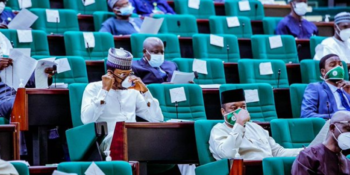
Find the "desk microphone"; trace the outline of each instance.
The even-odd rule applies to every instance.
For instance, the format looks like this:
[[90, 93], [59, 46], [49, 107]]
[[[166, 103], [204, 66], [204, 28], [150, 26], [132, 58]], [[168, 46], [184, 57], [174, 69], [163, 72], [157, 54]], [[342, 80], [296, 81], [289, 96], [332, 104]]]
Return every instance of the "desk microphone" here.
[[58, 34], [58, 17], [56, 17], [56, 34]]
[[179, 102], [175, 101], [176, 115], [177, 120], [178, 118], [178, 103]]
[[91, 59], [90, 48], [89, 43], [90, 42], [86, 42], [87, 46], [86, 50], [87, 50], [90, 61]]
[[192, 72], [194, 73], [195, 79], [199, 80], [198, 79], [198, 72], [196, 71]]
[[243, 23], [242, 26], [241, 30], [242, 28], [242, 38], [244, 38], [244, 33], [245, 23]]
[[56, 89], [56, 85], [57, 81], [56, 83], [57, 79], [57, 75], [55, 75], [57, 71], [57, 65], [53, 65], [53, 67], [52, 68], [55, 73], [54, 74], [54, 81], [55, 87]]
[[11, 44], [14, 49], [14, 44], [12, 40], [11, 43]]
[[229, 54], [230, 48], [228, 44], [227, 45], [227, 61], [229, 61]]
[[278, 71], [278, 79], [277, 88], [279, 88], [280, 76], [281, 72], [280, 68]]
[[84, 15], [86, 14], [85, 11], [85, 1], [87, 0], [81, 0], [83, 1], [83, 5]]

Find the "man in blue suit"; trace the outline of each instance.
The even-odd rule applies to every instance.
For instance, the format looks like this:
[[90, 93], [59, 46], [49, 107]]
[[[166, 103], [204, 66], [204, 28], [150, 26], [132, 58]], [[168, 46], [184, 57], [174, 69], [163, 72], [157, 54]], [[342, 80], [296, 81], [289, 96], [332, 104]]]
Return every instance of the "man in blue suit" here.
[[144, 41], [143, 46], [143, 58], [132, 63], [132, 69], [136, 76], [141, 78], [145, 84], [158, 83], [170, 82], [174, 71], [178, 70], [177, 65], [173, 62], [164, 60], [164, 47], [163, 43], [159, 38], [153, 37], [149, 37]]
[[134, 8], [134, 13], [135, 13], [142, 16], [149, 16], [151, 17], [156, 14], [175, 14], [174, 10], [171, 8], [167, 2], [167, 0], [129, 0], [129, 1], [135, 9]]
[[15, 14], [10, 10], [5, 10], [6, 5], [7, 1], [8, 0], [0, 0], [0, 28], [5, 28], [5, 29], [9, 28], [7, 26], [12, 20], [15, 16]]
[[322, 77], [325, 80], [322, 82], [313, 83], [309, 84], [305, 90], [303, 99], [302, 103], [301, 116], [303, 118], [317, 117], [318, 118], [330, 119], [335, 112], [340, 111], [350, 111], [349, 98], [350, 100], [350, 83], [344, 79], [345, 72], [343, 68], [342, 63], [338, 55], [330, 54], [323, 57], [320, 61], [319, 65]]

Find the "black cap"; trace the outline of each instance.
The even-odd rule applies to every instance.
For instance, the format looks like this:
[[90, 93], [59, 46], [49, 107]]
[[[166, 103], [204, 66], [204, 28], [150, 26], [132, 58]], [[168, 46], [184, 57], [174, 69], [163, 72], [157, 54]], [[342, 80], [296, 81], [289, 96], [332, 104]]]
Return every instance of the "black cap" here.
[[221, 104], [230, 103], [232, 102], [236, 102], [245, 101], [244, 90], [242, 89], [234, 89], [236, 90], [231, 90], [225, 91], [221, 93]]

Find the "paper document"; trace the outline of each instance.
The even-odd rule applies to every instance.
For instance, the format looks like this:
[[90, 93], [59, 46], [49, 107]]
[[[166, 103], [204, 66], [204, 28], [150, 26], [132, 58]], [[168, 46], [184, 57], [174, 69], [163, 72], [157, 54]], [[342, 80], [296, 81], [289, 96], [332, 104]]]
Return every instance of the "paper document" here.
[[188, 0], [188, 7], [191, 8], [195, 9], [199, 9], [200, 4], [200, 0]]
[[180, 122], [189, 122], [194, 123], [194, 121], [189, 120], [176, 119], [172, 119], [165, 121], [170, 123], [173, 122], [177, 122], [175, 123]]
[[192, 68], [193, 72], [195, 72], [203, 74], [208, 74], [207, 69], [207, 62], [203, 60], [198, 59], [194, 59], [193, 61]]
[[45, 69], [48, 68], [52, 68], [56, 63], [54, 62], [55, 58], [47, 58], [49, 59], [44, 59], [38, 60], [38, 63], [36, 67], [35, 74], [35, 87], [39, 89], [44, 89], [48, 88], [48, 74], [45, 73]]
[[32, 31], [30, 30], [17, 30], [17, 34], [19, 42], [22, 43], [29, 43], [33, 42]]
[[187, 99], [186, 100], [186, 96], [185, 92], [184, 87], [181, 87], [177, 88], [169, 89], [171, 99], [171, 103], [186, 101]]
[[172, 76], [171, 83], [178, 84], [187, 84], [191, 81], [193, 81], [195, 77], [194, 73], [189, 73], [177, 71], [174, 71]]
[[11, 51], [12, 50], [16, 50], [20, 52], [24, 55], [30, 57], [31, 57], [31, 48], [14, 48], [12, 49], [10, 49], [10, 53]]
[[250, 11], [251, 10], [249, 1], [239, 1], [238, 4], [239, 2], [239, 7], [240, 11]]
[[30, 28], [34, 22], [38, 19], [38, 16], [37, 16], [28, 10], [26, 9], [22, 9], [9, 24], [8, 27], [9, 29], [26, 30], [30, 29]]
[[138, 33], [145, 34], [158, 34], [158, 32], [162, 24], [164, 19], [163, 18], [157, 19], [152, 18], [148, 17], [145, 17], [143, 22], [141, 26], [140, 32]]
[[85, 45], [85, 48], [94, 48], [95, 46], [95, 41], [94, 34], [91, 32], [83, 32], [84, 41]]
[[52, 175], [78, 175], [75, 173], [66, 173], [61, 171], [55, 170], [54, 171]]
[[96, 162], [92, 162], [91, 164], [85, 172], [85, 175], [105, 175], [101, 169], [94, 163]]
[[260, 73], [260, 75], [269, 75], [273, 74], [273, 72], [271, 62], [267, 62], [265, 63], [260, 63], [259, 67]]
[[95, 3], [95, 0], [82, 0], [83, 5], [86, 6], [90, 5]]
[[32, 1], [30, 0], [18, 0], [18, 2], [20, 9], [27, 8], [33, 7], [32, 6]]
[[57, 83], [56, 81], [56, 84], [53, 80], [53, 82], [49, 88], [52, 89], [56, 89], [54, 88], [59, 89], [67, 89], [68, 88], [68, 84], [64, 83], [59, 83], [61, 82]]
[[57, 73], [60, 73], [65, 72], [71, 70], [71, 68], [69, 62], [67, 58], [63, 58], [55, 60], [55, 62], [57, 65]]
[[270, 48], [273, 49], [278, 48], [283, 46], [282, 40], [280, 35], [276, 35], [278, 36], [273, 36], [269, 37]]
[[228, 26], [229, 27], [236, 27], [240, 26], [240, 23], [238, 17], [228, 17], [226, 18]]
[[221, 47], [224, 47], [224, 41], [223, 37], [216, 35], [210, 34], [210, 44]]
[[256, 89], [252, 89], [254, 90], [244, 90], [246, 103], [257, 102], [259, 102], [259, 97], [258, 90]]
[[222, 84], [204, 84], [202, 85], [198, 85], [203, 89], [219, 89], [221, 85]]
[[59, 12], [58, 10], [52, 10], [46, 9], [46, 14], [47, 22], [54, 23], [60, 23], [60, 19]]

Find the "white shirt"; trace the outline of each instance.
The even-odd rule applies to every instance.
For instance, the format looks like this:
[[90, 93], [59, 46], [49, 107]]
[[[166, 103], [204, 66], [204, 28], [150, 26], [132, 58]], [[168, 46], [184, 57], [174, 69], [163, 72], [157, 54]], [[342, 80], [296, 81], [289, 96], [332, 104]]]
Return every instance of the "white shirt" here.
[[328, 55], [329, 54], [337, 54], [341, 60], [347, 62], [345, 63], [350, 63], [350, 44], [349, 40], [345, 42], [343, 42], [339, 40], [334, 37], [329, 37], [322, 41], [322, 43], [318, 45], [317, 46], [315, 49], [315, 53], [314, 60], [319, 60], [324, 56]]
[[10, 50], [11, 49], [13, 48], [11, 43], [7, 37], [0, 32], [0, 56], [5, 55], [7, 55], [8, 57]]
[[[345, 107], [343, 107], [340, 96], [337, 91], [338, 88], [333, 85], [332, 85], [328, 83], [326, 83], [330, 89], [333, 94], [335, 100], [337, 105], [338, 110], [346, 110]], [[346, 96], [344, 96], [347, 101], [348, 105], [349, 103], [349, 101], [348, 101]], [[342, 89], [343, 93], [345, 93], [347, 92], [344, 92]]]
[[211, 132], [209, 143], [210, 145], [209, 149], [213, 155], [213, 157], [217, 160], [223, 159], [242, 158], [245, 160], [261, 160], [267, 157], [293, 157], [298, 155], [303, 148], [293, 149], [286, 149], [276, 143], [274, 139], [270, 137], [268, 131], [264, 130], [262, 127], [257, 124], [252, 122], [248, 122], [245, 127], [244, 127], [237, 123], [232, 128], [228, 127], [225, 123], [220, 123], [214, 126]]

